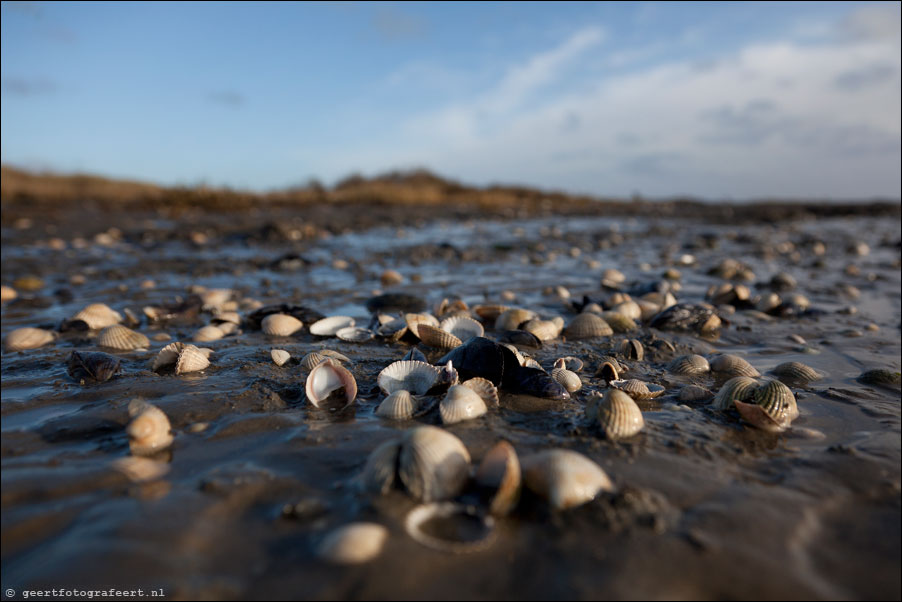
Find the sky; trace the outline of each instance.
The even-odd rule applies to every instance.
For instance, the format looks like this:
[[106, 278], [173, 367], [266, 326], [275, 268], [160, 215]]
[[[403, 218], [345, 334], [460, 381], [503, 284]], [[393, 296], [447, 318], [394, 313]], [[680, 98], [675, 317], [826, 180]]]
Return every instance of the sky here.
[[711, 199], [802, 198], [846, 199], [902, 196], [900, 3], [712, 3], [466, 3], [275, 3], [3, 2], [2, 7], [2, 92], [1, 162], [30, 169], [94, 173], [170, 184], [227, 186], [260, 191], [304, 184], [313, 177], [329, 185], [352, 173], [374, 175], [395, 169], [425, 168], [469, 184], [520, 184], [601, 196], [692, 197]]

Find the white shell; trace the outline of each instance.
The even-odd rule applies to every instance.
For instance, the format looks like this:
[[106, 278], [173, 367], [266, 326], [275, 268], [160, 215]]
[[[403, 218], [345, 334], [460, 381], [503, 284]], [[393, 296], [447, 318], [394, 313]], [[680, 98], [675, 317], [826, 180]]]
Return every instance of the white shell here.
[[180, 342], [173, 342], [161, 349], [151, 366], [154, 371], [174, 364], [176, 374], [202, 370], [209, 365], [209, 357], [212, 352], [212, 349], [201, 348]]
[[401, 439], [390, 439], [376, 447], [369, 455], [360, 478], [360, 483], [363, 490], [384, 495], [390, 491], [396, 480], [396, 473], [401, 446]]
[[[495, 521], [493, 517], [482, 515], [475, 506], [451, 502], [437, 502], [419, 505], [409, 512], [404, 523], [406, 532], [412, 539], [425, 546], [445, 553], [464, 553], [481, 551], [489, 547], [494, 540], [494, 531]], [[459, 535], [450, 529], [448, 534], [453, 538], [440, 537], [423, 529], [423, 525], [434, 519], [439, 518], [449, 519], [455, 516], [467, 516], [469, 520], [477, 519], [481, 522], [484, 530], [484, 536], [474, 540], [464, 540], [454, 539], [453, 535]]]
[[312, 370], [316, 365], [327, 359], [331, 358], [343, 363], [350, 363], [350, 359], [343, 355], [335, 351], [325, 349], [306, 354], [301, 361], [302, 367], [308, 370]]
[[114, 324], [105, 328], [99, 333], [96, 341], [99, 346], [122, 350], [127, 350], [140, 349], [149, 347], [150, 343], [149, 339], [143, 334], [118, 324]]
[[313, 367], [305, 382], [305, 390], [308, 401], [316, 407], [345, 407], [353, 402], [357, 394], [357, 384], [352, 374], [333, 359], [328, 359]]
[[355, 321], [352, 317], [346, 316], [333, 316], [324, 318], [310, 325], [309, 330], [311, 334], [318, 336], [334, 336], [340, 330], [344, 328], [355, 326]]
[[480, 486], [494, 490], [490, 504], [491, 513], [498, 516], [508, 514], [516, 505], [519, 499], [522, 482], [521, 468], [517, 455], [513, 447], [509, 442], [501, 440], [486, 453], [475, 474], [475, 480]]
[[409, 330], [418, 338], [420, 338], [419, 331], [419, 324], [424, 323], [437, 328], [439, 327], [439, 320], [430, 314], [418, 313], [408, 313], [403, 316], [406, 322]]
[[615, 389], [611, 389], [606, 392], [597, 408], [597, 418], [600, 425], [609, 439], [616, 440], [631, 437], [639, 432], [644, 426], [644, 420], [640, 409], [630, 396], [622, 391]]
[[234, 292], [230, 289], [211, 289], [198, 292], [203, 302], [203, 308], [207, 310], [217, 309], [224, 305], [231, 297]]
[[54, 332], [42, 329], [26, 327], [13, 330], [7, 336], [5, 340], [5, 346], [8, 351], [18, 351], [38, 348], [53, 341], [56, 337]]
[[111, 325], [120, 323], [122, 320], [122, 315], [105, 304], [101, 303], [95, 303], [85, 307], [72, 318], [74, 320], [81, 320], [88, 324], [91, 330], [104, 328]]
[[317, 548], [317, 555], [326, 561], [337, 564], [360, 564], [368, 562], [376, 558], [381, 553], [388, 536], [388, 531], [384, 526], [374, 523], [357, 522], [349, 524], [330, 532]]
[[275, 336], [289, 336], [300, 330], [304, 324], [298, 319], [286, 314], [272, 314], [267, 316], [262, 320], [261, 325], [262, 330], [265, 334]]
[[575, 373], [564, 368], [554, 368], [551, 373], [553, 379], [564, 387], [568, 392], [573, 393], [579, 391], [582, 386], [582, 382], [579, 376]]
[[11, 287], [3, 284], [0, 288], [0, 302], [4, 303], [13, 300], [18, 297], [16, 290]]
[[601, 467], [588, 458], [576, 452], [560, 449], [552, 449], [543, 451], [524, 457], [521, 461], [526, 486], [534, 492], [546, 498], [555, 509], [565, 509], [581, 505], [591, 500], [602, 490], [613, 490], [613, 484]]
[[440, 403], [439, 409], [443, 424], [451, 424], [476, 418], [486, 413], [487, 409], [485, 402], [473, 389], [460, 385], [454, 385], [449, 388], [447, 393]]
[[169, 447], [173, 440], [170, 423], [167, 417], [160, 409], [155, 406], [141, 402], [131, 402], [129, 412], [133, 419], [126, 428], [129, 439], [129, 443], [132, 454], [139, 455], [150, 455]]
[[540, 340], [544, 342], [550, 341], [556, 339], [560, 334], [562, 330], [562, 324], [551, 320], [532, 319], [522, 325], [522, 329], [534, 335]]
[[279, 349], [271, 349], [271, 356], [275, 364], [280, 367], [290, 360], [291, 356], [289, 352]]
[[407, 431], [403, 438], [399, 460], [399, 477], [408, 491], [414, 498], [427, 502], [453, 498], [461, 492], [468, 478], [469, 472], [470, 456], [465, 446], [457, 437], [439, 428], [430, 426], [421, 426]]
[[380, 372], [377, 381], [382, 392], [388, 395], [398, 390], [406, 390], [415, 395], [424, 395], [437, 381], [439, 374], [439, 369], [425, 362], [401, 360], [392, 364]]
[[398, 390], [387, 397], [379, 406], [375, 412], [376, 415], [391, 420], [406, 420], [412, 417], [417, 405], [413, 397], [407, 390]]
[[476, 337], [480, 337], [484, 335], [484, 328], [479, 322], [468, 317], [462, 316], [455, 316], [443, 320], [440, 324], [441, 329], [452, 334], [465, 344], [470, 339]]
[[474, 377], [462, 383], [460, 385], [470, 388], [480, 396], [487, 406], [497, 407], [499, 404], [499, 396], [497, 387], [490, 381], [481, 377]]
[[338, 329], [336, 336], [343, 341], [360, 343], [368, 341], [374, 338], [375, 334], [374, 332], [368, 329], [352, 326]]
[[208, 325], [201, 328], [194, 333], [192, 340], [199, 342], [208, 342], [221, 339], [226, 333], [218, 326], [212, 325]]

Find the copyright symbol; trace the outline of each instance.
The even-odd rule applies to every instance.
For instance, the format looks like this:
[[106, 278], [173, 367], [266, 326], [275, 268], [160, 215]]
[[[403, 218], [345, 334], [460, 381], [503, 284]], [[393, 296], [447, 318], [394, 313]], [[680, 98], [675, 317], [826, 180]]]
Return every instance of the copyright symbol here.
[[5, 592], [7, 598], [14, 598], [16, 593], [15, 590], [11, 589], [7, 589]]

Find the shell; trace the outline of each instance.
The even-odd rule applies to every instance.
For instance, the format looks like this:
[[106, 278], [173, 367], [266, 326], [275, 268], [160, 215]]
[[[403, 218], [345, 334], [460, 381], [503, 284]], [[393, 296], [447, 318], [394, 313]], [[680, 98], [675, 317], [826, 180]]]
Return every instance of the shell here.
[[439, 410], [443, 424], [452, 424], [476, 418], [488, 412], [485, 402], [473, 389], [460, 385], [454, 385], [449, 388], [447, 393], [440, 403]]
[[203, 370], [210, 365], [209, 359], [209, 350], [202, 349], [192, 345], [185, 345], [179, 354], [175, 366], [175, 375], [199, 371]]
[[795, 397], [790, 388], [778, 380], [768, 380], [759, 387], [755, 393], [754, 400], [774, 422], [780, 424], [785, 421], [786, 425], [798, 417], [799, 413]]
[[499, 315], [495, 321], [494, 329], [498, 331], [517, 330], [521, 324], [535, 318], [536, 314], [529, 310], [518, 308], [512, 308], [506, 310]]
[[477, 393], [483, 400], [487, 406], [497, 407], [499, 404], [499, 396], [497, 387], [490, 381], [481, 377], [474, 377], [460, 384], [471, 389]]
[[551, 374], [553, 379], [564, 387], [570, 394], [578, 391], [582, 388], [582, 382], [579, 376], [575, 373], [564, 368], [554, 368]]
[[619, 270], [613, 268], [609, 268], [603, 271], [601, 285], [611, 288], [619, 288], [619, 285], [626, 281], [626, 276]]
[[368, 341], [374, 338], [375, 334], [372, 330], [353, 326], [349, 326], [338, 330], [335, 334], [336, 337], [343, 341], [359, 343]]
[[201, 299], [205, 310], [214, 310], [220, 308], [229, 301], [233, 293], [232, 289], [211, 289], [207, 290], [197, 291]]
[[614, 361], [604, 361], [595, 375], [603, 378], [608, 383], [619, 380], [620, 379], [618, 367], [620, 366]]
[[726, 410], [732, 408], [735, 400], [746, 401], [752, 398], [759, 384], [753, 378], [744, 376], [739, 376], [726, 381], [713, 399], [712, 404], [717, 410]]
[[622, 333], [636, 330], [638, 326], [635, 321], [624, 314], [612, 311], [607, 311], [602, 314], [602, 318], [610, 327], [615, 333]]
[[[642, 310], [640, 306], [636, 301], [630, 300], [626, 300], [611, 307], [611, 312], [614, 313], [619, 314], [633, 321], [641, 319], [642, 314]], [[607, 318], [606, 314], [604, 317], [612, 327], [616, 329], [616, 327]]]
[[625, 339], [620, 343], [619, 350], [620, 354], [627, 359], [640, 361], [644, 359], [644, 347], [641, 342], [635, 339]]
[[564, 330], [564, 334], [571, 339], [584, 339], [598, 337], [603, 337], [612, 335], [613, 331], [608, 323], [598, 316], [592, 313], [581, 313], [573, 319], [570, 323]]
[[707, 373], [710, 369], [709, 362], [704, 357], [694, 354], [677, 357], [668, 366], [669, 371], [676, 374], [687, 375], [697, 375]]
[[413, 415], [416, 409], [417, 405], [414, 399], [407, 390], [398, 390], [387, 397], [379, 406], [374, 413], [383, 418], [394, 420], [403, 420], [410, 419]]
[[41, 347], [55, 340], [56, 336], [55, 332], [37, 328], [26, 327], [13, 330], [6, 337], [4, 344], [8, 351], [19, 351], [33, 349]]
[[191, 339], [197, 342], [207, 342], [221, 339], [226, 334], [220, 327], [213, 325], [207, 325], [197, 330]]
[[293, 316], [285, 314], [270, 314], [261, 320], [261, 329], [265, 334], [275, 336], [289, 336], [300, 330], [303, 326], [302, 322]]
[[[404, 520], [405, 530], [410, 537], [422, 545], [442, 552], [465, 553], [484, 550], [493, 542], [495, 521], [491, 516], [484, 516], [475, 506], [449, 502], [440, 502], [419, 505], [410, 511]], [[455, 517], [465, 517], [468, 523], [472, 523], [474, 519], [480, 521], [482, 528], [475, 537], [472, 525], [468, 524], [466, 528], [455, 528], [451, 527], [444, 529], [424, 530], [423, 525], [435, 519], [451, 520]]]
[[438, 368], [438, 376], [435, 385], [438, 386], [451, 386], [459, 384], [459, 372], [453, 367], [453, 363], [450, 359], [446, 364]]
[[308, 370], [312, 370], [316, 365], [329, 358], [337, 360], [343, 363], [349, 363], [350, 359], [340, 353], [327, 349], [311, 352], [304, 356], [301, 361], [301, 366]]
[[120, 350], [132, 350], [150, 347], [150, 341], [145, 335], [121, 325], [116, 324], [104, 328], [99, 334], [96, 341], [97, 345], [103, 347]]
[[67, 369], [70, 376], [78, 381], [89, 380], [100, 382], [105, 382], [120, 370], [121, 362], [119, 358], [105, 353], [95, 352], [85, 352], [73, 351], [67, 361]]
[[648, 321], [662, 310], [661, 305], [645, 299], [641, 299], [636, 302], [640, 308], [640, 319], [643, 321]]
[[282, 366], [289, 361], [291, 357], [290, 353], [284, 350], [278, 349], [271, 349], [271, 357], [274, 363], [278, 366]]
[[129, 445], [133, 455], [150, 455], [167, 448], [172, 444], [173, 440], [170, 423], [166, 415], [158, 407], [142, 402], [132, 402], [129, 407], [129, 414], [133, 418], [126, 428], [129, 439]]
[[440, 371], [435, 367], [424, 362], [416, 361], [401, 361], [393, 363], [379, 373], [377, 380], [378, 385], [384, 394], [389, 395], [398, 390], [406, 390], [415, 395], [424, 395], [437, 381]]
[[626, 380], [610, 381], [609, 385], [626, 393], [634, 399], [645, 399], [657, 397], [664, 393], [665, 388], [659, 385], [651, 384], [635, 379]]
[[597, 419], [602, 429], [608, 438], [614, 440], [629, 438], [641, 431], [644, 426], [644, 420], [640, 409], [630, 396], [622, 391], [615, 389], [611, 389], [606, 392], [597, 408]]
[[484, 335], [484, 327], [477, 321], [465, 316], [452, 316], [441, 321], [440, 328], [456, 337], [463, 343], [475, 337], [480, 337]]
[[438, 328], [439, 326], [439, 322], [435, 317], [430, 314], [418, 313], [406, 313], [404, 317], [407, 324], [408, 328], [417, 338], [421, 338], [419, 334], [419, 324], [426, 324]]
[[88, 324], [89, 328], [93, 330], [104, 328], [108, 326], [120, 323], [122, 320], [122, 315], [105, 304], [101, 303], [95, 303], [87, 306], [73, 316], [72, 320], [81, 320]]
[[461, 345], [462, 343], [461, 339], [446, 331], [428, 324], [422, 323], [418, 325], [418, 336], [425, 344], [431, 347], [444, 350], [448, 349], [452, 349]]
[[156, 480], [168, 473], [170, 469], [170, 465], [166, 462], [159, 461], [149, 458], [137, 456], [126, 456], [118, 459], [112, 462], [111, 467], [128, 478], [132, 482], [139, 483]]
[[556, 322], [549, 320], [534, 319], [528, 321], [523, 325], [522, 329], [534, 335], [540, 340], [544, 342], [550, 341], [556, 339], [560, 334], [562, 329], [560, 325]]
[[317, 408], [339, 409], [349, 406], [357, 396], [357, 384], [352, 374], [337, 361], [330, 358], [316, 365], [307, 377], [305, 384], [305, 391], [308, 401]]
[[613, 490], [613, 484], [600, 466], [588, 458], [576, 452], [560, 449], [543, 450], [523, 458], [521, 462], [525, 483], [529, 489], [547, 499], [555, 509], [561, 510], [581, 505], [591, 500], [602, 490]]
[[358, 522], [348, 524], [333, 531], [326, 536], [317, 549], [317, 555], [328, 562], [345, 565], [370, 562], [380, 555], [388, 536], [388, 531], [384, 526], [374, 523]]
[[388, 287], [400, 284], [403, 282], [404, 278], [398, 271], [390, 269], [386, 269], [380, 276], [380, 282], [383, 287]]
[[728, 374], [732, 376], [745, 376], [754, 378], [761, 375], [750, 363], [740, 356], [729, 354], [721, 354], [710, 360], [710, 368], [712, 372], [716, 372]]
[[472, 310], [480, 319], [486, 322], [494, 323], [500, 314], [511, 308], [505, 305], [491, 304], [475, 305]]
[[16, 299], [18, 295], [15, 289], [11, 287], [3, 284], [0, 288], [0, 302], [4, 303]]
[[215, 315], [211, 322], [222, 323], [228, 323], [233, 324], [237, 326], [241, 324], [241, 315], [234, 311], [223, 311], [215, 314]]
[[489, 507], [492, 514], [498, 516], [507, 515], [516, 505], [519, 500], [522, 482], [522, 477], [519, 460], [513, 447], [509, 442], [501, 440], [486, 453], [475, 474], [475, 481], [482, 487], [489, 489], [492, 493]]
[[772, 372], [776, 375], [796, 381], [805, 382], [815, 381], [822, 378], [822, 374], [805, 364], [798, 362], [786, 362], [775, 367]]
[[376, 334], [386, 339], [390, 342], [395, 342], [399, 340], [407, 333], [408, 329], [407, 323], [404, 318], [395, 318], [379, 326], [376, 331]]
[[395, 483], [399, 456], [401, 448], [401, 438], [387, 440], [375, 448], [368, 457], [360, 478], [360, 483], [363, 489], [372, 493], [385, 494], [389, 492]]
[[309, 332], [316, 336], [335, 336], [337, 332], [343, 328], [355, 326], [355, 321], [352, 317], [346, 316], [332, 316], [317, 321], [309, 326]]
[[682, 388], [680, 391], [678, 399], [682, 402], [692, 402], [703, 401], [711, 398], [713, 394], [711, 391], [703, 387], [696, 385], [689, 385]]
[[400, 479], [410, 494], [417, 499], [428, 502], [453, 498], [461, 492], [468, 478], [469, 472], [470, 456], [466, 448], [458, 438], [442, 429], [430, 426], [422, 426], [411, 429], [406, 432], [402, 441], [398, 472]]

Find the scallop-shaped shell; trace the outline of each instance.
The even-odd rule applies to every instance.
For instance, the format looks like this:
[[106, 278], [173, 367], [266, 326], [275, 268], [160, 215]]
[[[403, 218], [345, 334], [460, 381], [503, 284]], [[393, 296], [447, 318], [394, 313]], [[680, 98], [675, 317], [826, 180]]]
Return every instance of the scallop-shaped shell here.
[[509, 513], [516, 505], [519, 499], [522, 481], [520, 464], [513, 446], [509, 442], [501, 440], [486, 453], [475, 474], [475, 480], [479, 485], [492, 491], [489, 509], [492, 514], [498, 516], [503, 516]]
[[372, 330], [353, 326], [349, 326], [338, 330], [334, 335], [341, 340], [348, 342], [362, 343], [370, 340], [374, 338], [375, 334]]
[[386, 339], [390, 342], [395, 342], [399, 340], [407, 333], [408, 329], [407, 323], [404, 318], [395, 318], [379, 326], [376, 331], [377, 335]]
[[555, 361], [555, 367], [562, 367], [574, 372], [580, 372], [584, 366], [583, 360], [572, 356], [566, 356]]
[[582, 382], [579, 376], [575, 373], [564, 368], [554, 368], [551, 374], [553, 379], [564, 387], [568, 392], [573, 393], [579, 391], [582, 387]]
[[11, 287], [3, 284], [0, 288], [0, 302], [4, 302], [3, 303], [14, 300], [18, 295], [15, 289]]
[[553, 340], [559, 336], [562, 329], [559, 323], [549, 320], [533, 319], [523, 324], [522, 329], [533, 334], [540, 340], [544, 342]]
[[818, 380], [822, 377], [821, 373], [807, 365], [800, 362], [786, 362], [777, 366], [772, 370], [775, 375], [801, 382], [808, 382]]
[[603, 313], [601, 317], [606, 321], [612, 330], [617, 333], [622, 333], [636, 330], [638, 327], [634, 320], [621, 313], [613, 311], [608, 311]]
[[372, 451], [368, 457], [360, 478], [360, 483], [363, 489], [372, 493], [385, 494], [389, 492], [395, 483], [399, 456], [401, 448], [401, 438], [389, 440], [381, 444]]
[[56, 338], [55, 332], [37, 328], [26, 327], [13, 330], [7, 336], [5, 340], [5, 346], [8, 351], [19, 351], [38, 348], [51, 342]]
[[496, 304], [484, 304], [475, 306], [471, 309], [479, 318], [485, 322], [490, 322], [494, 324], [499, 315], [510, 308], [509, 306]]
[[275, 336], [289, 336], [300, 330], [303, 326], [302, 322], [293, 316], [285, 314], [270, 314], [261, 320], [261, 329], [265, 334]]
[[122, 350], [129, 350], [145, 348], [149, 347], [150, 343], [149, 339], [143, 334], [118, 324], [114, 324], [103, 329], [99, 334], [96, 341], [97, 345], [113, 349]]
[[271, 357], [274, 363], [278, 366], [282, 366], [289, 361], [291, 357], [290, 353], [284, 350], [278, 349], [271, 349]]
[[529, 310], [518, 308], [511, 308], [501, 313], [496, 319], [494, 328], [498, 331], [517, 330], [521, 324], [535, 318], [536, 314]]
[[695, 354], [681, 356], [673, 360], [668, 366], [669, 371], [676, 374], [687, 375], [697, 375], [707, 373], [710, 369], [710, 365], [705, 357]]
[[398, 474], [405, 487], [414, 498], [427, 502], [453, 498], [461, 492], [469, 476], [470, 456], [466, 448], [458, 438], [444, 430], [430, 426], [422, 426], [408, 430], [403, 438], [399, 460]]
[[586, 313], [584, 312], [575, 317], [564, 330], [564, 334], [571, 339], [583, 339], [609, 336], [613, 334], [613, 330], [607, 322], [600, 317], [592, 313]]
[[621, 355], [625, 358], [640, 361], [644, 359], [644, 347], [641, 342], [636, 339], [625, 339], [620, 343], [619, 350]]
[[191, 339], [197, 342], [208, 342], [221, 339], [226, 334], [220, 327], [213, 325], [207, 325], [197, 330]]
[[[630, 300], [626, 300], [611, 307], [611, 312], [622, 315], [631, 320], [637, 320], [641, 319], [642, 313], [641, 307], [636, 301]], [[607, 320], [607, 314], [604, 319], [616, 330], [615, 325], [609, 320]]]
[[419, 334], [419, 324], [425, 324], [439, 329], [439, 322], [435, 317], [430, 314], [422, 313], [408, 313], [403, 316], [407, 324], [408, 328], [417, 338], [421, 338]]
[[559, 449], [549, 449], [524, 457], [521, 462], [525, 483], [529, 489], [547, 499], [556, 510], [565, 509], [581, 505], [591, 500], [602, 490], [613, 490], [613, 484], [601, 467], [588, 458], [574, 451]]
[[352, 404], [357, 394], [357, 384], [352, 374], [337, 361], [330, 358], [318, 364], [312, 369], [305, 382], [305, 391], [308, 401], [317, 408], [342, 408]]
[[384, 394], [389, 395], [398, 390], [406, 390], [415, 395], [424, 395], [437, 381], [439, 374], [439, 370], [426, 362], [403, 360], [391, 364], [379, 373], [377, 379], [378, 385]]
[[595, 375], [599, 376], [608, 383], [619, 380], [620, 379], [619, 370], [618, 371], [619, 365], [614, 361], [604, 361]]
[[210, 365], [208, 350], [202, 349], [192, 345], [185, 345], [179, 354], [175, 366], [175, 374], [182, 374], [204, 370]]
[[646, 383], [637, 379], [628, 379], [630, 380], [611, 381], [609, 385], [626, 393], [634, 399], [645, 399], [658, 397], [664, 393], [665, 389], [663, 386]]
[[614, 440], [628, 438], [638, 433], [644, 426], [644, 421], [641, 411], [636, 403], [628, 394], [616, 389], [611, 389], [606, 392], [597, 408], [597, 420], [608, 438]]
[[461, 339], [446, 331], [428, 324], [422, 323], [418, 325], [418, 337], [428, 346], [438, 349], [452, 349], [461, 345], [462, 343]]
[[346, 525], [335, 530], [328, 534], [317, 549], [317, 556], [331, 563], [345, 565], [368, 563], [380, 555], [388, 536], [388, 531], [384, 526], [374, 523], [359, 522]]
[[790, 388], [778, 380], [768, 380], [759, 386], [754, 395], [754, 401], [778, 424], [784, 421], [788, 423], [798, 417], [799, 413], [795, 397]]
[[680, 391], [678, 399], [682, 402], [692, 402], [703, 401], [711, 398], [713, 394], [711, 391], [701, 386], [695, 385], [689, 385], [682, 388]]
[[602, 275], [602, 284], [616, 289], [618, 285], [626, 281], [626, 276], [620, 271], [614, 268], [607, 268]]
[[228, 323], [233, 324], [237, 326], [241, 324], [241, 315], [234, 311], [223, 311], [215, 314], [212, 322], [221, 323]]
[[398, 390], [387, 397], [379, 406], [374, 413], [380, 417], [392, 420], [403, 420], [410, 419], [413, 415], [416, 409], [417, 405], [413, 397], [407, 390]]
[[170, 422], [165, 414], [158, 408], [150, 404], [136, 404], [129, 408], [133, 418], [126, 429], [129, 439], [129, 443], [132, 454], [139, 455], [150, 455], [169, 447], [173, 441]]
[[122, 320], [122, 315], [105, 304], [101, 303], [95, 303], [87, 306], [73, 316], [72, 320], [81, 320], [88, 324], [91, 330], [104, 328], [111, 325], [120, 323]]
[[713, 399], [712, 404], [717, 410], [726, 410], [732, 408], [735, 400], [744, 401], [750, 400], [758, 387], [758, 383], [753, 378], [744, 376], [738, 376], [726, 381]]
[[662, 308], [660, 304], [643, 299], [636, 301], [640, 308], [640, 319], [643, 321], [647, 321], [660, 312]]
[[309, 326], [310, 333], [316, 336], [334, 336], [341, 329], [355, 325], [355, 321], [352, 317], [346, 316], [332, 316], [317, 321]]
[[485, 402], [475, 391], [462, 385], [452, 385], [438, 406], [443, 424], [451, 424], [476, 418], [486, 413], [487, 409]]
[[739, 376], [756, 377], [760, 376], [759, 371], [753, 367], [750, 363], [740, 356], [729, 354], [721, 354], [710, 360], [710, 371], [728, 374], [732, 376]]
[[347, 363], [351, 360], [340, 353], [330, 350], [326, 349], [312, 352], [304, 356], [301, 361], [301, 366], [308, 370], [312, 370], [317, 365], [323, 361], [331, 358], [343, 363]]
[[484, 327], [477, 321], [465, 316], [452, 316], [441, 321], [440, 328], [443, 330], [452, 334], [464, 343], [475, 337], [480, 337], [484, 335]]
[[481, 377], [474, 377], [460, 384], [471, 389], [481, 397], [487, 406], [497, 407], [499, 404], [499, 396], [497, 387], [490, 381]]
[[203, 304], [203, 308], [207, 310], [218, 309], [228, 302], [234, 292], [230, 289], [211, 289], [207, 290], [203, 290], [198, 292]]

